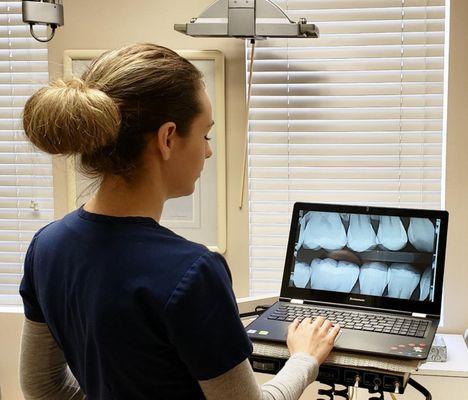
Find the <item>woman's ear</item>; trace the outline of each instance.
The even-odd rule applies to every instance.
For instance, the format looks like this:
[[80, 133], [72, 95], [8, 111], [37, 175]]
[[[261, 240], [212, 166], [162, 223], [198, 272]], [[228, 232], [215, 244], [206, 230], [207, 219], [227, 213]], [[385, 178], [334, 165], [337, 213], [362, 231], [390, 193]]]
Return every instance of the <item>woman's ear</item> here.
[[157, 148], [158, 148], [163, 160], [169, 160], [172, 152], [174, 148], [175, 143], [177, 139], [176, 124], [172, 122], [167, 122], [160, 126], [160, 127], [155, 138], [157, 142]]

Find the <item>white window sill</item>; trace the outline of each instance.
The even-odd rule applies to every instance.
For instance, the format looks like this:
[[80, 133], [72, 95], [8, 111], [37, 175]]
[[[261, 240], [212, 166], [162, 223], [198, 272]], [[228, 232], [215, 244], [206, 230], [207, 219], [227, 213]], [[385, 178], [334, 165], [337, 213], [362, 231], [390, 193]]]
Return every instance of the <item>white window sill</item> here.
[[1, 313], [10, 314], [22, 314], [24, 313], [23, 306], [4, 306], [0, 305], [0, 315]]

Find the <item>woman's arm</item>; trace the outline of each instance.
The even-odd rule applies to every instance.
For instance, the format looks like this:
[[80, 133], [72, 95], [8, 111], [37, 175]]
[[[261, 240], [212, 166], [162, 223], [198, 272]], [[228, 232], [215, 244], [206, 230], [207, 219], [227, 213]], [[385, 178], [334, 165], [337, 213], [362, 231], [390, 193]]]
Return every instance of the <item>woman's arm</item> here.
[[319, 367], [315, 357], [305, 353], [295, 353], [286, 363], [279, 373], [271, 380], [260, 386], [256, 381], [252, 369], [248, 360], [245, 360], [234, 368], [218, 377], [208, 380], [199, 382], [207, 400], [221, 399], [238, 400], [297, 400], [302, 394], [306, 387], [316, 379]]
[[20, 356], [20, 382], [25, 400], [81, 400], [86, 398], [68, 367], [62, 351], [57, 345], [48, 328], [47, 324], [35, 322], [25, 319], [23, 327]]

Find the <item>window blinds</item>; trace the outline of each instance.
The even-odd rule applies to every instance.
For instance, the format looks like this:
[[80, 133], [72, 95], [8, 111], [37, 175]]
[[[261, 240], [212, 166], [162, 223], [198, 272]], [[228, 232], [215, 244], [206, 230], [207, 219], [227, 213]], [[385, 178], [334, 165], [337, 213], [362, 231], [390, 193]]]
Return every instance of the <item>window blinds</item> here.
[[[25, 137], [21, 127], [21, 118], [24, 105], [29, 96], [48, 81], [47, 45], [31, 39], [28, 25], [22, 23], [21, 1], [0, 1], [0, 169], [0, 306], [21, 305], [18, 288], [22, 275], [24, 256], [33, 235], [37, 230], [53, 219], [53, 190], [51, 158], [34, 150]], [[39, 36], [45, 36], [45, 27], [35, 27]]]
[[[304, 17], [318, 25], [321, 34], [319, 39], [288, 39], [260, 41], [256, 43], [248, 139], [249, 199], [249, 233], [250, 291], [252, 295], [278, 293], [284, 263], [292, 206], [296, 201], [432, 208], [440, 208], [442, 175], [445, 3], [440, 0], [284, 0], [275, 2], [294, 20]], [[250, 50], [249, 44], [246, 49], [247, 73], [248, 78]]]

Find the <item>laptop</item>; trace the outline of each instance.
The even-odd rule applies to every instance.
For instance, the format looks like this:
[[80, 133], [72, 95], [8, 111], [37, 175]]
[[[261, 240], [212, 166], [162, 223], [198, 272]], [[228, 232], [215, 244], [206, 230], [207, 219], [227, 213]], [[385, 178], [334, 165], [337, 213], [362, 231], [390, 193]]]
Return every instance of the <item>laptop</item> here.
[[447, 211], [338, 205], [331, 204], [295, 203], [293, 212], [279, 301], [272, 305], [259, 317], [245, 328], [251, 340], [286, 343], [287, 329], [293, 319], [322, 316], [341, 326], [341, 331], [335, 342], [335, 349], [339, 350], [410, 359], [427, 359], [440, 319], [448, 218]]

